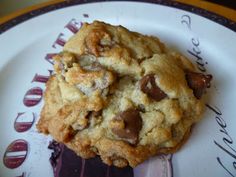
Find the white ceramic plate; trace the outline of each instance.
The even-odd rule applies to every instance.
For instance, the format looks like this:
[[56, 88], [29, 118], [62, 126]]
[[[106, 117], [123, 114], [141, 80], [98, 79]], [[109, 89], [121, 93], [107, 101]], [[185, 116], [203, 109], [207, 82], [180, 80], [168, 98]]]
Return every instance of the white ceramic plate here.
[[[57, 171], [53, 170], [49, 161], [52, 151], [47, 148], [51, 138], [38, 133], [35, 126], [39, 118], [39, 113], [43, 103], [41, 99], [45, 84], [52, 66], [50, 59], [51, 54], [61, 51], [64, 43], [80, 26], [80, 22], [91, 22], [95, 20], [100, 20], [117, 25], [122, 25], [130, 29], [146, 34], [157, 36], [169, 46], [187, 55], [198, 67], [200, 71], [213, 74], [214, 79], [209, 94], [206, 111], [203, 120], [195, 126], [189, 140], [180, 151], [171, 156], [161, 156], [150, 159], [133, 170], [129, 169], [123, 176], [130, 176], [134, 173], [134, 177], [153, 177], [158, 176], [165, 177], [169, 176], [180, 177], [225, 177], [236, 176], [236, 89], [236, 42], [235, 23], [203, 10], [177, 3], [161, 1], [154, 3], [120, 2], [102, 2], [81, 4], [76, 1], [66, 2], [36, 10], [12, 20], [0, 26], [0, 73], [0, 177], [7, 177], [23, 176], [31, 177], [74, 176], [61, 172], [59, 166], [64, 168], [63, 164], [57, 164]], [[81, 167], [73, 171], [80, 176], [91, 176], [90, 171], [96, 171], [95, 167], [86, 166], [86, 161], [81, 160]], [[114, 169], [102, 166], [107, 169], [106, 176], [116, 176]], [[95, 172], [92, 176], [102, 176]], [[192, 13], [184, 10], [190, 10]]]

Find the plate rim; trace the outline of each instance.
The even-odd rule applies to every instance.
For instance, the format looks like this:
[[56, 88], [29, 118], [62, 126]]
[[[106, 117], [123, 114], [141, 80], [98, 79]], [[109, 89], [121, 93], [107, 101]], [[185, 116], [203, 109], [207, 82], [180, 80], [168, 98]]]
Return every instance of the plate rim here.
[[[88, 4], [88, 1], [95, 2], [107, 2], [103, 0], [87, 0], [89, 1], [81, 0], [85, 3], [78, 3], [66, 6], [61, 7], [54, 9], [52, 9], [48, 11], [42, 11], [42, 14], [40, 10], [39, 13], [34, 14], [34, 13], [31, 12], [33, 11], [27, 12], [31, 14], [30, 18], [23, 19], [23, 21], [19, 22], [20, 23], [14, 25], [14, 26], [10, 27], [9, 29], [19, 24], [22, 22], [23, 22], [38, 16], [41, 15], [46, 14], [44, 13], [50, 12], [55, 10], [64, 8], [65, 7], [69, 7], [75, 5], [84, 4]], [[138, 1], [141, 2], [147, 2], [147, 0], [144, 0], [142, 1]], [[45, 7], [49, 7], [47, 6], [46, 6], [41, 9], [44, 9]], [[74, 0], [72, 1], [79, 2], [75, 0]], [[132, 1], [126, 1], [129, 2], [134, 2]], [[0, 31], [1, 29], [1, 24], [0, 26]], [[154, 1], [152, 0], [148, 0], [149, 1]], [[164, 1], [159, 1], [162, 2], [166, 2]], [[56, 4], [52, 4], [53, 6]], [[114, 0], [111, 1], [114, 2], [114, 1]], [[193, 6], [192, 6], [192, 7], [196, 8]], [[6, 32], [8, 30], [7, 28]], [[119, 1], [115, 1], [116, 2], [117, 2]], [[1, 35], [1, 30], [0, 33]], [[181, 2], [180, 4], [182, 4]], [[160, 5], [162, 5], [161, 3]], [[13, 18], [12, 20], [14, 20]], [[173, 168], [172, 169], [173, 171]]]
[[46, 13], [49, 12], [76, 5], [85, 4], [104, 2], [133, 2], [154, 4], [161, 5], [178, 9], [184, 10], [195, 14], [212, 21], [216, 22], [216, 23], [225, 27], [235, 32], [236, 32], [236, 22], [220, 15], [205, 9], [191, 5], [180, 2], [169, 0], [115, 0], [71, 0], [67, 1], [63, 0], [55, 0], [55, 1], [43, 3], [32, 7], [28, 10], [27, 9], [23, 9], [23, 13], [19, 13], [14, 17], [13, 15], [13, 18], [7, 19], [0, 24], [0, 35], [10, 29], [21, 23], [30, 19]]

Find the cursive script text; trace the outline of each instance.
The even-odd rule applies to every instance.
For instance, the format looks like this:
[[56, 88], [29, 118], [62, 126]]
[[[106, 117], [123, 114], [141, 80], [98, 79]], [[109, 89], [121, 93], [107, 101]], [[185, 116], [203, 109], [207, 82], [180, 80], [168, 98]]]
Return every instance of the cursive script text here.
[[226, 172], [233, 177], [235, 177], [236, 171], [236, 150], [233, 146], [234, 142], [232, 138], [227, 130], [227, 125], [225, 121], [222, 116], [224, 116], [223, 115], [220, 109], [215, 106], [210, 106], [209, 104], [205, 105], [215, 114], [215, 119], [217, 123], [219, 126], [219, 130], [222, 134], [223, 136], [222, 141], [221, 143], [214, 140], [214, 144], [224, 152], [224, 153], [232, 158], [232, 165], [235, 171], [234, 172], [230, 171], [228, 166], [225, 165], [222, 158], [218, 157], [216, 157], [217, 161], [220, 165]]

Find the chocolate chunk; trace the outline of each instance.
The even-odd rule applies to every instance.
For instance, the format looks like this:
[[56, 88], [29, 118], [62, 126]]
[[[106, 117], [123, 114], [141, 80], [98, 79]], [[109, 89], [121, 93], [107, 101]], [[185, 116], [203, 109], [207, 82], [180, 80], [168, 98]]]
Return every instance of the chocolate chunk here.
[[167, 96], [156, 84], [154, 74], [149, 74], [145, 76], [140, 80], [140, 87], [142, 91], [143, 92], [147, 94], [148, 96], [157, 101], [159, 101], [163, 99]]
[[212, 79], [212, 75], [205, 75], [201, 73], [192, 72], [190, 71], [186, 71], [186, 78], [188, 85], [193, 91], [194, 96], [198, 99], [200, 99], [204, 92], [205, 92], [206, 88], [209, 88], [210, 86], [210, 82]]
[[[112, 128], [112, 132], [117, 135], [117, 136], [130, 143], [131, 144], [136, 144], [138, 140], [139, 132], [141, 130], [142, 126], [142, 120], [138, 110], [130, 108], [131, 109], [127, 109], [127, 110], [120, 113], [116, 116], [113, 118], [113, 122], [115, 122], [123, 124], [125, 126], [113, 126]], [[117, 123], [113, 124], [116, 125], [116, 124]]]

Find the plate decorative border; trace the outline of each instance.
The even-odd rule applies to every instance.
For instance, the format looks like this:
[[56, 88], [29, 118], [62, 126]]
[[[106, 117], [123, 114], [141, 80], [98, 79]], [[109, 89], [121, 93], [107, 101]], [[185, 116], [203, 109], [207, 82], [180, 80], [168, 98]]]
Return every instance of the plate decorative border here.
[[[63, 8], [68, 7], [75, 5], [96, 2], [114, 2], [114, 0], [66, 0], [68, 1], [56, 2], [58, 3], [48, 5], [31, 11], [16, 17], [0, 25], [0, 34], [1, 34], [15, 26], [27, 20], [37, 16], [40, 15], [44, 14], [51, 11], [56, 10]], [[209, 19], [218, 23], [230, 29], [235, 32], [236, 32], [236, 22], [234, 22], [226, 18], [216, 14], [200, 8], [173, 1], [167, 0], [138, 0], [138, 1], [134, 1], [136, 2], [144, 2], [172, 7], [188, 11], [199, 15]], [[16, 150], [28, 152], [28, 143], [23, 140], [17, 140], [12, 143], [11, 143], [7, 149], [7, 152], [10, 152], [14, 150], [14, 146], [16, 146], [21, 147]], [[173, 170], [171, 162], [171, 156], [170, 158], [166, 158], [163, 162], [168, 162], [167, 166], [169, 171], [165, 175], [173, 176]], [[23, 162], [27, 153], [18, 164], [14, 164], [17, 166], [7, 166], [10, 168], [16, 168], [16, 167], [21, 165]], [[221, 114], [218, 109], [212, 107], [208, 105], [207, 105], [209, 109], [210, 109], [217, 114]], [[233, 176], [220, 161], [219, 157], [217, 157], [218, 163], [232, 176]], [[215, 144], [222, 149], [226, 151], [226, 150], [221, 147], [216, 141]], [[24, 173], [20, 176], [24, 177], [26, 173]], [[6, 160], [6, 164], [4, 160], [5, 165], [7, 164], [7, 159], [3, 159]], [[135, 0], [131, 0], [130, 2], [135, 2], [133, 1]], [[229, 152], [226, 153], [230, 154]]]
[[[27, 20], [51, 11], [75, 5], [88, 3], [99, 2], [111, 2], [116, 0], [66, 0], [68, 1], [57, 2], [54, 4], [47, 5], [43, 7], [33, 10], [24, 14], [18, 16], [0, 25], [0, 34], [21, 23]], [[211, 20], [228, 28], [235, 32], [236, 32], [236, 22], [235, 22], [224, 17], [204, 9], [200, 8], [174, 1], [168, 0], [129, 0], [129, 2], [143, 2], [157, 4], [176, 8], [191, 12]], [[124, 1], [126, 0], [122, 0], [120, 1]]]

